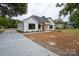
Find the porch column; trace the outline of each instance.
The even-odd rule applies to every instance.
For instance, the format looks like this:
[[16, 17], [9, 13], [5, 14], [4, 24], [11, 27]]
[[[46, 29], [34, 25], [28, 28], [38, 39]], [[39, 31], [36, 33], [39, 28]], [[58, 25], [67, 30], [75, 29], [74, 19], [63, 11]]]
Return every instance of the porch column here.
[[41, 25], [41, 32], [42, 30], [42, 23]]
[[55, 30], [55, 25], [53, 25], [53, 30]]

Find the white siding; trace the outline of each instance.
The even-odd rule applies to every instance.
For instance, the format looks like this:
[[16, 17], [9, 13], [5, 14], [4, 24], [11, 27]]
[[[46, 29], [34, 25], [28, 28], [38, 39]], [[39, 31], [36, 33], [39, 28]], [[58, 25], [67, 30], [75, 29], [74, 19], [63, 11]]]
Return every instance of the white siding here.
[[55, 30], [55, 23], [50, 19], [48, 19], [50, 23], [49, 27], [51, 24], [53, 27], [53, 28], [49, 30]]
[[18, 24], [18, 30], [23, 31], [24, 31], [24, 27], [23, 23], [19, 23], [21, 24]]
[[[34, 31], [38, 31], [38, 22], [32, 18], [27, 18], [29, 19], [24, 20], [24, 32], [26, 32], [29, 31], [27, 32]], [[33, 30], [29, 30], [29, 28], [28, 24], [35, 24], [35, 29]]]

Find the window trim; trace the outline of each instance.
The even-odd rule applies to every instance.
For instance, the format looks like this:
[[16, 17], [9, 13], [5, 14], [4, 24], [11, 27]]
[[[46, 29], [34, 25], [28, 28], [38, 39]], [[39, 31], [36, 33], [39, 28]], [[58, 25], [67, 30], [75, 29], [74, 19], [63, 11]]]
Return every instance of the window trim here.
[[[49, 28], [52, 29], [53, 29], [53, 25], [50, 25]], [[51, 26], [52, 26], [52, 27], [51, 28]]]
[[[28, 28], [29, 30], [35, 30], [35, 24], [34, 23], [30, 23], [28, 24]], [[34, 25], [34, 28], [30, 28], [30, 25]], [[31, 26], [31, 27], [33, 27], [33, 26]]]

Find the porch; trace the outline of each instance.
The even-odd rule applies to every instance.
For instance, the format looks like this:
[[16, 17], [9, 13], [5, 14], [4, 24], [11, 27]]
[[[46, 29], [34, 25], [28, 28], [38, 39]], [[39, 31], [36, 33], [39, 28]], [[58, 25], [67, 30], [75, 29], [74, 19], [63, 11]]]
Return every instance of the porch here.
[[54, 28], [55, 30], [54, 25], [50, 25], [49, 23], [46, 23], [42, 24], [38, 24], [38, 31], [47, 31], [54, 30]]

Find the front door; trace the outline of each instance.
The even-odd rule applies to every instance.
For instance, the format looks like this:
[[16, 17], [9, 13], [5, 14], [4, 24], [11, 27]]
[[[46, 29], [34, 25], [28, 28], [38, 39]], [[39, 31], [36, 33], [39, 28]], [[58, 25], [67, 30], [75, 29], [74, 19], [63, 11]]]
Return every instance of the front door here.
[[45, 28], [44, 26], [45, 31], [49, 31], [49, 25], [47, 24], [45, 24]]

